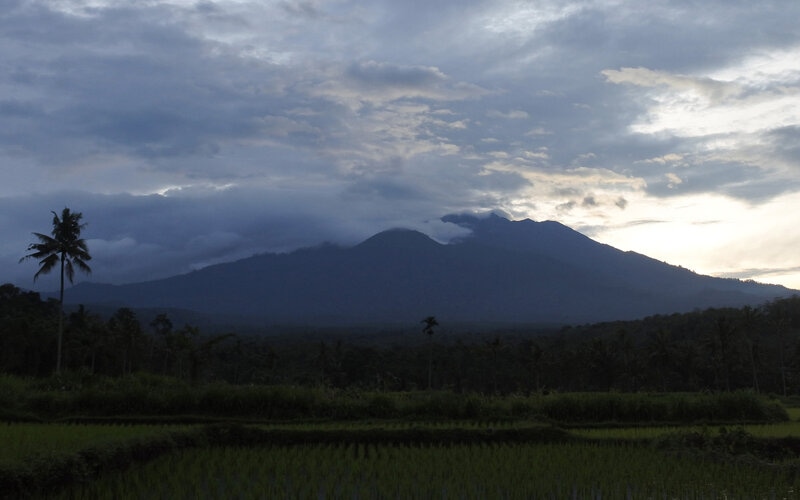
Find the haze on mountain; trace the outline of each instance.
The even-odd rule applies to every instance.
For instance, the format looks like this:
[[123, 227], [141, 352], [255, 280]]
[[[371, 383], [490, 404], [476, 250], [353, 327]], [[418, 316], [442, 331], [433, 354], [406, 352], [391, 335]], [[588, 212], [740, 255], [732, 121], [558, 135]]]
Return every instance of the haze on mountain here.
[[722, 306], [758, 305], [772, 299], [791, 295], [793, 291], [781, 286], [710, 277], [633, 252], [625, 252], [597, 242], [557, 222], [511, 221], [494, 214], [482, 217], [471, 215], [448, 215], [441, 219], [470, 230], [469, 235], [443, 245], [420, 232], [406, 229], [386, 230], [350, 248], [327, 244], [283, 254], [262, 254], [164, 279], [124, 285], [81, 283], [68, 291], [66, 300], [75, 304], [140, 308], [175, 308], [200, 312], [244, 324], [340, 326], [344, 325], [409, 324], [433, 314], [444, 324], [570, 324], [627, 319]]

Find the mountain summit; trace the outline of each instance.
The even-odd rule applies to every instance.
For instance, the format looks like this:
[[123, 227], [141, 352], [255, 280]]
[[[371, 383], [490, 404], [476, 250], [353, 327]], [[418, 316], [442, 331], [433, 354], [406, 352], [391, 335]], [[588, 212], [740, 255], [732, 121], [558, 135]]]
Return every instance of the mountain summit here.
[[468, 323], [577, 323], [636, 318], [654, 314], [680, 312], [700, 308], [757, 304], [793, 293], [785, 287], [704, 276], [631, 252], [625, 252], [597, 242], [557, 222], [511, 221], [498, 216], [448, 215], [441, 220], [469, 229], [471, 234], [444, 245], [415, 230], [397, 229], [382, 232], [350, 248], [328, 245], [281, 254], [263, 254], [161, 280], [117, 286], [84, 283], [72, 288], [66, 297], [73, 303], [117, 305], [138, 308], [148, 307], [179, 308], [264, 323], [332, 325], [378, 323], [410, 323], [432, 314], [442, 321]]

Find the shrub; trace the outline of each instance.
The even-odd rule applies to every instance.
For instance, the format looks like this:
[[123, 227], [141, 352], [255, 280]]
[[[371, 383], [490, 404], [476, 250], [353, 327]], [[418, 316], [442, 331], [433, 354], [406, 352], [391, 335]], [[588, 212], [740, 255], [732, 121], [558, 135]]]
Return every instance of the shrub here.
[[369, 397], [365, 410], [366, 414], [371, 417], [385, 418], [396, 417], [398, 413], [395, 400], [388, 396], [383, 394], [377, 394]]

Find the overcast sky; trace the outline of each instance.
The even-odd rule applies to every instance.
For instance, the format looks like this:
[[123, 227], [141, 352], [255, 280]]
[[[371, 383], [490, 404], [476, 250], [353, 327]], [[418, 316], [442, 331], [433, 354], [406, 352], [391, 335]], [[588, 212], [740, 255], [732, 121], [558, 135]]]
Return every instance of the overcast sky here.
[[[121, 283], [163, 277], [262, 252], [281, 251], [328, 242], [352, 245], [378, 231], [394, 227], [418, 228], [444, 243], [462, 230], [438, 219], [449, 213], [497, 211], [513, 219], [557, 220], [597, 240], [704, 273], [800, 287], [800, 1], [476, 1], [454, 0], [295, 1], [235, 0], [210, 1], [0, 0], [0, 280], [32, 289], [36, 262], [17, 263], [36, 232], [50, 232], [52, 214], [66, 206], [84, 214], [94, 282]], [[35, 289], [57, 289], [56, 274], [39, 279]]]

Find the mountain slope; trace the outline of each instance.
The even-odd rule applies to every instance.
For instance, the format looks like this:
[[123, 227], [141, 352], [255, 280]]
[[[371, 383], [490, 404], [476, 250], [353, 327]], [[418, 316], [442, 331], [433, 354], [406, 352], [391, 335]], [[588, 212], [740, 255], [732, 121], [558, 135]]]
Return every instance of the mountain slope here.
[[449, 245], [440, 244], [421, 233], [409, 230], [391, 230], [378, 234], [351, 248], [328, 245], [282, 254], [264, 254], [157, 281], [117, 286], [84, 283], [71, 289], [66, 298], [73, 303], [113, 303], [130, 307], [171, 307], [277, 323], [314, 324], [407, 323], [432, 314], [444, 321], [457, 322], [572, 323], [635, 318], [657, 313], [670, 313], [708, 307], [759, 304], [774, 297], [790, 295], [791, 291], [781, 287], [707, 277], [631, 252], [624, 252], [596, 242], [556, 222], [511, 221], [495, 216], [484, 218], [451, 215], [442, 219], [472, 229], [471, 235]]

